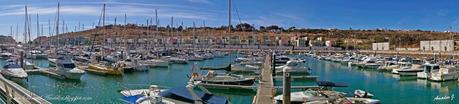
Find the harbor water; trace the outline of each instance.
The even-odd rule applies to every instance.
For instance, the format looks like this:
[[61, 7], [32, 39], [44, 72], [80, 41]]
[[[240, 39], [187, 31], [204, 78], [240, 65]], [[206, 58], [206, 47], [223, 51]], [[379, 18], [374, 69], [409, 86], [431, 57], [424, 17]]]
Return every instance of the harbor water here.
[[[331, 62], [319, 60], [313, 58], [302, 56], [298, 56], [306, 59], [307, 64], [312, 70], [311, 75], [319, 76], [318, 80], [323, 80], [335, 82], [342, 82], [347, 83], [350, 87], [336, 88], [334, 90], [345, 92], [349, 95], [353, 94], [353, 90], [362, 89], [371, 93], [384, 104], [429, 104], [433, 103], [450, 104], [458, 104], [459, 100], [453, 96], [459, 95], [459, 89], [457, 81], [441, 82], [433, 82], [417, 79], [414, 77], [400, 77], [389, 72], [381, 72], [374, 70], [359, 69], [355, 67], [349, 67], [345, 64]], [[60, 80], [41, 75], [30, 75], [28, 82], [21, 84], [26, 88], [48, 100], [53, 103], [65, 104], [88, 103], [125, 103], [120, 100], [121, 96], [118, 92], [119, 90], [145, 88], [152, 84], [158, 85], [164, 88], [170, 88], [176, 86], [185, 86], [188, 79], [186, 75], [190, 73], [192, 68], [192, 64], [180, 65], [173, 64], [168, 68], [157, 68], [151, 69], [147, 72], [142, 72], [126, 73], [123, 77], [94, 75], [88, 73], [83, 76], [80, 81], [72, 81]], [[228, 97], [233, 104], [248, 104], [252, 102], [252, 98], [255, 94], [255, 91], [241, 91], [232, 89], [228, 90], [219, 90], [211, 89], [211, 92], [217, 95]], [[231, 62], [237, 57], [236, 53], [222, 58], [215, 58], [211, 60], [201, 61], [195, 61], [200, 66], [222, 66]], [[300, 80], [293, 80], [293, 85], [313, 85], [315, 82]], [[47, 60], [35, 60], [34, 63], [43, 67], [47, 67]], [[275, 85], [281, 85], [280, 80], [276, 80]]]

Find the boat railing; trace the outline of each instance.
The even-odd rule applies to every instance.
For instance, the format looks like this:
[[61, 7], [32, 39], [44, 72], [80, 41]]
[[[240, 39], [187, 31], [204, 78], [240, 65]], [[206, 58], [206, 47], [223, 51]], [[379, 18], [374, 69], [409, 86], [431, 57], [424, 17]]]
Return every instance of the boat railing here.
[[2, 90], [5, 92], [7, 97], [6, 98], [12, 97], [16, 102], [21, 103], [38, 104], [50, 104], [50, 102], [49, 102], [37, 95], [18, 85], [13, 82], [10, 81], [2, 76], [0, 76], [0, 82]]

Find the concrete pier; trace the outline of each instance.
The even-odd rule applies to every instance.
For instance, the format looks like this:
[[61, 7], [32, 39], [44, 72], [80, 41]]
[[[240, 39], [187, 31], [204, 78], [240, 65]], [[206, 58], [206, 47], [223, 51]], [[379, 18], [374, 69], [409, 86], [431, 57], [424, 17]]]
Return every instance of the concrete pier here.
[[4, 75], [0, 75], [0, 89], [4, 95], [4, 96], [6, 99], [5, 103], [10, 104], [16, 103], [19, 104], [51, 104], [51, 103], [39, 96], [31, 92], [19, 85], [14, 82], [7, 79], [2, 76]]
[[258, 87], [256, 96], [254, 98], [253, 104], [272, 104], [274, 103], [273, 98], [275, 94], [276, 91], [275, 91], [273, 79], [272, 72], [272, 58], [271, 54], [268, 54], [265, 58], [264, 64], [262, 70], [260, 77], [260, 83]]

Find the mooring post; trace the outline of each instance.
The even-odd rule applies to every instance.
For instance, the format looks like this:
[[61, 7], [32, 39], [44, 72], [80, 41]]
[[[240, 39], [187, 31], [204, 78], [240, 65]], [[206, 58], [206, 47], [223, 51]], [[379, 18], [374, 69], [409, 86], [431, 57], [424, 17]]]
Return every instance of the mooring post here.
[[20, 64], [23, 69], [24, 67], [24, 52], [22, 50], [20, 53]]
[[[275, 52], [272, 53], [271, 64], [272, 76], [275, 76], [275, 60], [276, 56], [275, 58]], [[274, 80], [274, 79], [273, 78], [273, 80]]]
[[290, 104], [290, 95], [291, 97], [290, 92], [291, 79], [290, 77], [289, 70], [285, 68], [283, 70], [283, 98], [282, 103], [285, 104]]

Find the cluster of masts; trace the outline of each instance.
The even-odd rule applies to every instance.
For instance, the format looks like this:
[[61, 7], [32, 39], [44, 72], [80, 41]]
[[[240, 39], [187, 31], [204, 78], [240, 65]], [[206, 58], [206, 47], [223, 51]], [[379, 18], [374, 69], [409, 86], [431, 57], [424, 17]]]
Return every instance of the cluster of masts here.
[[[25, 13], [24, 15], [25, 17], [23, 37], [21, 43], [26, 43], [28, 44], [33, 42], [33, 40], [43, 36], [46, 36], [44, 32], [44, 24], [39, 22], [40, 20], [38, 12], [36, 15], [36, 33], [37, 34], [33, 35], [32, 30], [32, 15], [28, 11], [28, 5], [24, 6]], [[48, 36], [56, 36], [58, 42], [59, 40], [59, 34], [67, 33], [72, 32], [83, 31], [86, 29], [84, 24], [78, 22], [78, 24], [74, 26], [74, 29], [69, 31], [69, 27], [64, 20], [60, 20], [60, 3], [58, 2], [57, 12], [54, 23], [53, 25], [52, 21], [48, 19]], [[151, 16], [146, 21], [146, 26], [148, 26], [148, 29], [151, 30], [159, 31], [159, 25], [158, 12], [155, 8], [155, 21]], [[175, 33], [180, 32], [179, 27], [183, 28], [183, 20], [180, 24], [178, 23], [174, 23], [174, 18], [173, 15], [170, 19], [170, 25], [167, 25], [167, 30], [171, 35]], [[9, 36], [10, 36], [18, 42], [20, 39], [19, 28], [19, 24], [16, 24], [16, 27], [10, 25], [10, 32]], [[105, 13], [106, 9], [106, 4], [103, 4], [102, 12], [99, 18], [98, 25], [103, 27], [106, 25], [105, 21], [106, 17]], [[228, 31], [231, 32], [231, 0], [227, 0], [229, 1], [229, 18]], [[127, 20], [127, 15], [125, 12], [124, 19], [124, 25], [128, 25]], [[193, 35], [195, 35], [196, 24], [193, 20]], [[201, 26], [206, 27], [206, 23], [204, 19]], [[114, 24], [117, 25], [117, 19], [115, 16], [114, 20]], [[95, 23], [92, 23], [92, 28], [96, 28]], [[241, 21], [238, 13], [237, 12], [240, 23]], [[34, 43], [37, 44], [44, 44], [42, 43]], [[141, 26], [145, 26], [142, 23]], [[173, 28], [176, 26], [178, 28]], [[137, 25], [137, 22], [134, 24]], [[103, 33], [103, 28], [102, 31]], [[57, 40], [52, 40], [55, 41]]]

